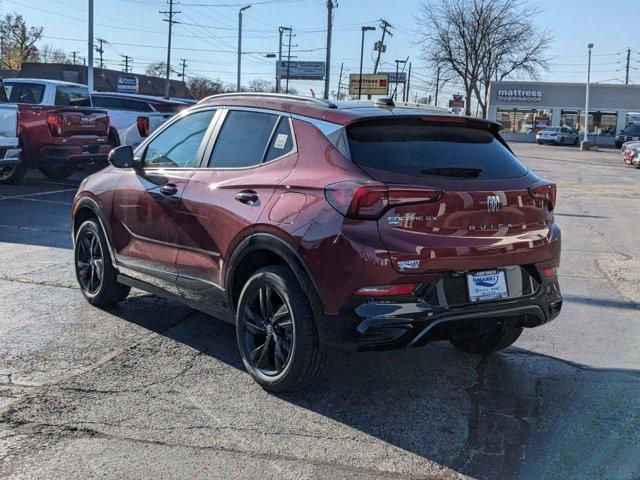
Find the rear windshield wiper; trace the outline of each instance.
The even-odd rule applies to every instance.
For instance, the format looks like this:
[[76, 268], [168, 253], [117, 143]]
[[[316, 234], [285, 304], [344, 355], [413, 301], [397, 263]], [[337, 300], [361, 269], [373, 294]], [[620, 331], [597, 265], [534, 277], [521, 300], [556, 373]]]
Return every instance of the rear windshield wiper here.
[[454, 167], [440, 167], [438, 168], [431, 168], [421, 170], [421, 175], [430, 176], [462, 177], [465, 178], [476, 178], [482, 173], [482, 169], [478, 168]]

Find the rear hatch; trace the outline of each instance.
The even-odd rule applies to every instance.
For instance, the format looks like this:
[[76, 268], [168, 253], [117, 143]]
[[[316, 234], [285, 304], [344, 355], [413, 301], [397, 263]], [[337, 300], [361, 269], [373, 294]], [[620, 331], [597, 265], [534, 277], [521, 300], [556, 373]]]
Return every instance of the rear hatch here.
[[388, 250], [393, 267], [400, 272], [419, 273], [449, 270], [472, 270], [545, 261], [549, 253], [535, 247], [544, 247], [550, 241], [555, 185], [541, 180], [520, 163], [498, 136], [498, 125], [483, 121], [450, 117], [403, 118], [367, 121], [351, 125], [347, 130], [352, 161], [388, 190], [387, 208], [377, 221], [381, 238]]

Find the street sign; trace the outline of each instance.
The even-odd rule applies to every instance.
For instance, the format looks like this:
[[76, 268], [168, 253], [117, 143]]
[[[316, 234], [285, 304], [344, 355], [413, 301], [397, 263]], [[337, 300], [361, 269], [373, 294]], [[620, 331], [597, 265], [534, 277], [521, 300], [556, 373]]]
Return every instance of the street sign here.
[[[362, 84], [361, 95], [388, 95], [389, 87], [389, 78], [387, 74], [362, 74]], [[359, 84], [360, 74], [350, 74], [349, 79], [349, 95], [358, 95], [359, 91]]]
[[279, 62], [276, 62], [276, 75], [282, 79], [316, 80], [320, 80], [324, 79], [325, 73], [325, 62], [301, 61], [283, 61]]
[[464, 108], [465, 104], [463, 95], [459, 95], [454, 94], [452, 100], [449, 100], [449, 108], [458, 109]]
[[139, 83], [138, 78], [134, 75], [127, 75], [118, 77], [117, 82], [117, 91], [121, 93], [139, 93]]
[[398, 72], [397, 77], [395, 71], [393, 72], [380, 72], [380, 74], [384, 75], [388, 75], [389, 79], [389, 83], [406, 83], [407, 77], [407, 76], [406, 72]]

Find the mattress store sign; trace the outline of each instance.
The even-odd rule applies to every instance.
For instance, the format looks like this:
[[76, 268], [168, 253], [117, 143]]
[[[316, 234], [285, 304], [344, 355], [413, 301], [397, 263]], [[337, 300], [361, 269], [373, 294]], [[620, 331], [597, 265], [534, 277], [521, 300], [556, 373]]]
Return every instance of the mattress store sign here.
[[542, 100], [543, 92], [540, 90], [533, 90], [511, 89], [499, 89], [497, 95], [497, 101], [520, 102], [541, 102]]

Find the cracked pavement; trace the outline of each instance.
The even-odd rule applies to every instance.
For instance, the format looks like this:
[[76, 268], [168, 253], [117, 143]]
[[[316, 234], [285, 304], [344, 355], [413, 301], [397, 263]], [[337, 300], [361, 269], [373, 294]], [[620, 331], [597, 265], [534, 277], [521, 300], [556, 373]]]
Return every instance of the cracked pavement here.
[[565, 301], [561, 317], [546, 326], [526, 331], [512, 349], [484, 358], [461, 353], [444, 342], [408, 351], [361, 354], [334, 358], [326, 381], [303, 393], [270, 395], [255, 385], [241, 365], [232, 327], [188, 308], [138, 291], [116, 308], [103, 310], [89, 306], [78, 291], [72, 267], [69, 208], [78, 181], [52, 183], [32, 174], [21, 186], [0, 186], [0, 378], [0, 477], [13, 479], [88, 478], [304, 478], [553, 479], [582, 478], [637, 479], [640, 475], [640, 221], [635, 214], [640, 193], [640, 171], [622, 166], [617, 153], [517, 144], [512, 147], [533, 170], [559, 184], [557, 218], [563, 229], [563, 261], [560, 274]]

